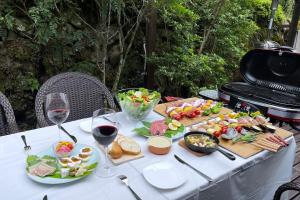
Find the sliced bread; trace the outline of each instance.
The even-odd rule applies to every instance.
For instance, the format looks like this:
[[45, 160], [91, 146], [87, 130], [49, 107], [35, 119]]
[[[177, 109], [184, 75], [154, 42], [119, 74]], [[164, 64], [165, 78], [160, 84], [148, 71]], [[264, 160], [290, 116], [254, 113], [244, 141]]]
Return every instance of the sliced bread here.
[[129, 154], [136, 155], [140, 153], [141, 151], [140, 145], [134, 141], [130, 140], [123, 140], [119, 143], [121, 147], [121, 149], [122, 149], [124, 153]]

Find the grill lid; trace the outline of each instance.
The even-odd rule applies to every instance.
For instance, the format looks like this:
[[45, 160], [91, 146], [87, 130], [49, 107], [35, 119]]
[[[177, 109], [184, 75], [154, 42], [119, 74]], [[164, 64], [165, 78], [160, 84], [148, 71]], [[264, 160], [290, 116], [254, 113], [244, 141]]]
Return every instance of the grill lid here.
[[253, 101], [261, 102], [273, 105], [283, 106], [284, 107], [295, 108], [299, 109], [300, 107], [300, 96], [298, 95], [293, 94], [267, 88], [263, 87], [260, 87], [241, 82], [234, 82], [232, 83], [226, 84], [222, 86], [220, 92], [225, 91], [226, 93], [233, 94], [240, 96]]
[[240, 65], [240, 71], [242, 76], [245, 81], [253, 85], [257, 85], [276, 90], [296, 94], [300, 94], [300, 54], [294, 52], [289, 49], [285, 48], [280, 48], [278, 49], [255, 49], [248, 52], [242, 59]]

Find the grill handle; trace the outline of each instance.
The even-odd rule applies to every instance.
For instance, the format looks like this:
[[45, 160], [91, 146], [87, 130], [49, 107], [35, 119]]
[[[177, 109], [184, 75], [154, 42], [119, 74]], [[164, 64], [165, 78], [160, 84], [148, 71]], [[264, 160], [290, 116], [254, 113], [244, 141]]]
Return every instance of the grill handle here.
[[295, 50], [291, 47], [287, 46], [282, 46], [278, 47], [277, 49], [277, 47], [273, 49], [276, 50], [285, 51], [289, 52], [293, 52]]

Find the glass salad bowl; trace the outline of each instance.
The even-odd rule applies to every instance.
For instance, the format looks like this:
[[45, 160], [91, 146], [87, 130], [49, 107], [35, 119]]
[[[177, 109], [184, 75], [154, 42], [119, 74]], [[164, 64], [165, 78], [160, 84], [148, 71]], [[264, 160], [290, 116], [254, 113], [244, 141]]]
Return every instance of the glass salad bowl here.
[[161, 98], [161, 94], [160, 93], [156, 91], [152, 91], [144, 88], [129, 88], [131, 89], [127, 89], [119, 90], [116, 96], [122, 110], [126, 115], [129, 119], [139, 121], [145, 119], [158, 103], [159, 102]]

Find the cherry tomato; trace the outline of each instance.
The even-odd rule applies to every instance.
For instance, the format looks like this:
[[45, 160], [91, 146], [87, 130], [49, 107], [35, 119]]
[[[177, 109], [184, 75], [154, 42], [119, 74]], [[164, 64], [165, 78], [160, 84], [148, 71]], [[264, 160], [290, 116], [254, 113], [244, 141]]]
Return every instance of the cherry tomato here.
[[235, 128], [236, 130], [237, 131], [240, 133], [242, 129], [242, 127], [241, 126], [238, 126]]
[[71, 151], [73, 149], [73, 145], [72, 144], [68, 144], [67, 146]]
[[184, 117], [185, 115], [185, 113], [183, 112], [181, 112], [179, 113], [181, 117]]
[[172, 117], [176, 120], [180, 120], [182, 118], [180, 114], [177, 114]]
[[228, 129], [226, 126], [223, 126], [221, 130], [222, 134], [226, 134]]
[[218, 137], [222, 134], [221, 131], [216, 131], [212, 134], [216, 137]]
[[198, 114], [199, 116], [200, 112], [199, 110], [195, 110], [194, 112], [197, 116]]
[[195, 118], [196, 116], [197, 115], [193, 112], [191, 113], [189, 113], [188, 116], [190, 118]]

